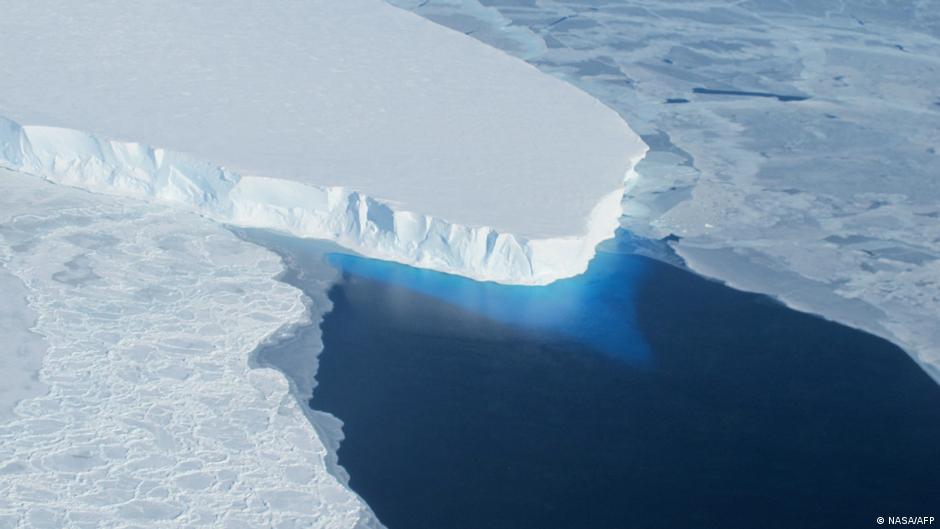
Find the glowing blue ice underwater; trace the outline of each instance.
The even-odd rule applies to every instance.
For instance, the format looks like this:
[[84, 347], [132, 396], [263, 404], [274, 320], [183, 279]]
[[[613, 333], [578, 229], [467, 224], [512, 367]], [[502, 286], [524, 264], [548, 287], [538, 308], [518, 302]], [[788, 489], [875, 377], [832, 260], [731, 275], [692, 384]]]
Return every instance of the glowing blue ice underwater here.
[[328, 261], [344, 273], [407, 289], [454, 305], [497, 321], [544, 334], [556, 334], [560, 340], [575, 342], [638, 366], [648, 365], [651, 361], [651, 350], [636, 326], [635, 293], [648, 271], [648, 264], [642, 259], [618, 251], [617, 239], [602, 244], [586, 273], [545, 286], [513, 286], [477, 281], [458, 276], [341, 253], [329, 253]]

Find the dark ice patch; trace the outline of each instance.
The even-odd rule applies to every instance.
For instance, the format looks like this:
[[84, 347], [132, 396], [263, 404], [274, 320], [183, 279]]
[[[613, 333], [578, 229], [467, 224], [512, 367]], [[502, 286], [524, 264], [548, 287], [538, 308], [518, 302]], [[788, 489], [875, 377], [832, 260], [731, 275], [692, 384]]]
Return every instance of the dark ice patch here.
[[779, 94], [768, 92], [748, 91], [717, 89], [709, 89], [701, 87], [697, 87], [692, 90], [695, 94], [714, 95], [721, 95], [751, 97], [775, 98], [782, 102], [803, 101], [809, 99], [809, 96], [790, 95], [784, 94]]
[[52, 275], [52, 279], [60, 283], [77, 286], [96, 280], [101, 279], [93, 270], [90, 259], [86, 255], [82, 254], [75, 257], [64, 264], [65, 270], [57, 272]]

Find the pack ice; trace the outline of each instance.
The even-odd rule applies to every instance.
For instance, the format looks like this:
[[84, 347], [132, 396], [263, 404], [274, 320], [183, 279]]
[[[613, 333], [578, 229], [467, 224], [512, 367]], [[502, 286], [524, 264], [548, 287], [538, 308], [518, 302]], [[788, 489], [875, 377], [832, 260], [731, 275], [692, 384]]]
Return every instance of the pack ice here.
[[336, 464], [335, 418], [314, 412], [292, 393], [289, 379], [274, 369], [252, 368], [252, 351], [283, 326], [317, 322], [329, 306], [324, 299], [305, 299], [301, 292], [273, 278], [284, 269], [276, 254], [238, 239], [224, 227], [189, 212], [130, 199], [96, 195], [0, 169], [0, 330], [0, 365], [4, 389], [0, 393], [0, 528], [58, 529], [204, 528], [381, 528], [370, 508], [347, 486], [347, 476]]
[[583, 271], [597, 244], [616, 230], [620, 197], [647, 148], [618, 115], [588, 95], [500, 51], [377, 0], [279, 2], [275, 4], [140, 1], [76, 4], [44, 0], [4, 5], [0, 29], [0, 117], [0, 165], [94, 191], [179, 203], [217, 220], [248, 226], [275, 228], [303, 236], [331, 239], [366, 255], [499, 282], [540, 284]]

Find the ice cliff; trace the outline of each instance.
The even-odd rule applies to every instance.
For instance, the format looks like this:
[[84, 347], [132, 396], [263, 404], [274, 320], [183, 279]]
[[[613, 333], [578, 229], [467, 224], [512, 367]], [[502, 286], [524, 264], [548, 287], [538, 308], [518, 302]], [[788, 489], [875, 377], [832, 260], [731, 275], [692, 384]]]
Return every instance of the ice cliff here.
[[[139, 144], [104, 139], [78, 131], [54, 127], [24, 126], [0, 117], [0, 166], [36, 175], [53, 182], [101, 193], [176, 204], [193, 210], [216, 221], [242, 226], [271, 228], [303, 237], [327, 239], [364, 255], [484, 280], [517, 284], [543, 284], [584, 271], [599, 242], [611, 236], [618, 225], [623, 186], [612, 189], [590, 212], [584, 235], [547, 238], [527, 238], [488, 227], [462, 225], [417, 212], [407, 211], [341, 186], [318, 186], [277, 178], [242, 176], [216, 165], [180, 153]], [[629, 185], [635, 176], [633, 168], [645, 151], [636, 151], [624, 176], [624, 186]]]

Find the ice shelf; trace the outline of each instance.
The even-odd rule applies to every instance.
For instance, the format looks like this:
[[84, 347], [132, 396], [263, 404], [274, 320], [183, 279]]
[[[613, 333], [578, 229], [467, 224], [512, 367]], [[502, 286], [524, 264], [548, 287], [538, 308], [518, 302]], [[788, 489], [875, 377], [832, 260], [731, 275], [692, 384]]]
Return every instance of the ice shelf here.
[[3, 165], [97, 191], [179, 202], [222, 221], [283, 229], [304, 236], [330, 238], [367, 255], [494, 281], [537, 284], [582, 272], [599, 241], [612, 235], [621, 211], [617, 202], [647, 147], [616, 113], [581, 91], [491, 47], [376, 0], [282, 2], [275, 5], [175, 1], [158, 5], [140, 1], [72, 5], [43, 0], [9, 7], [0, 23], [0, 115], [8, 117], [0, 144]]

